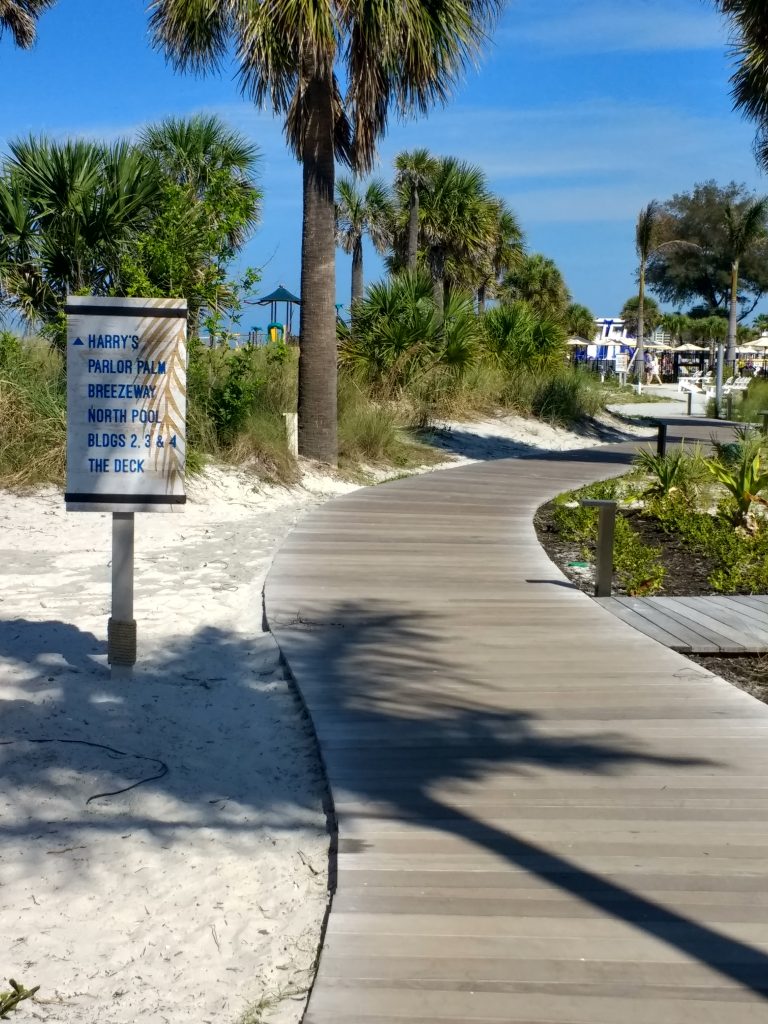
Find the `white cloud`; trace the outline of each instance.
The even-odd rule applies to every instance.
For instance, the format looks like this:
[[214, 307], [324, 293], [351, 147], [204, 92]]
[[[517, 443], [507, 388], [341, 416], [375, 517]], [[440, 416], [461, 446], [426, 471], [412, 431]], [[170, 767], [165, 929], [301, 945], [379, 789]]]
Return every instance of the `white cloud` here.
[[554, 51], [576, 53], [643, 52], [722, 49], [727, 41], [727, 29], [724, 19], [700, 0], [585, 0], [577, 3], [567, 0], [545, 5], [538, 0], [527, 0], [511, 7], [501, 32], [501, 40], [508, 44], [528, 44]]

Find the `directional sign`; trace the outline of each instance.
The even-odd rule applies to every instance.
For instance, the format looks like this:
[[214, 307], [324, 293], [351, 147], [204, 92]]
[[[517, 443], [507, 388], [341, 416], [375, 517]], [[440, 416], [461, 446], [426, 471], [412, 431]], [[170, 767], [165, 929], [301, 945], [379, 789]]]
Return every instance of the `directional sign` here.
[[186, 418], [186, 300], [168, 299], [69, 297], [65, 308], [68, 315], [67, 362], [68, 421], [66, 502], [69, 510], [110, 511], [176, 511], [186, 500], [184, 488]]

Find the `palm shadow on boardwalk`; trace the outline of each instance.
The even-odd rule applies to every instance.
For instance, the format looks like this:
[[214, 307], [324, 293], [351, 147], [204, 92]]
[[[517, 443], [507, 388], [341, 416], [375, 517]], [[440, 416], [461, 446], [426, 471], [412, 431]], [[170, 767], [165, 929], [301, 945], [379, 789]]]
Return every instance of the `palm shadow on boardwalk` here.
[[[656, 755], [633, 744], [619, 731], [572, 736], [544, 732], [539, 714], [500, 707], [490, 684], [476, 677], [470, 665], [445, 659], [434, 636], [435, 616], [413, 616], [373, 602], [336, 605], [324, 621], [273, 622], [293, 666], [311, 663], [303, 695], [317, 728], [320, 747], [334, 791], [375, 808], [372, 814], [421, 823], [442, 834], [463, 839], [548, 885], [677, 949], [765, 998], [768, 993], [768, 956], [762, 951], [635, 892], [619, 877], [606, 877], [483, 819], [442, 794], [466, 792], [494, 772], [525, 779], [547, 771], [562, 774], [564, 787], [585, 776], [619, 778], [643, 766], [667, 767], [684, 782], [686, 770], [721, 767], [716, 760]], [[172, 739], [161, 723], [146, 732], [145, 690], [94, 675], [93, 659], [103, 645], [91, 635], [60, 624], [16, 621], [0, 627], [0, 654], [41, 665], [41, 686], [51, 659], [70, 663], [53, 671], [54, 693], [42, 704], [19, 698], [4, 715], [3, 740], [77, 736], [168, 762], [168, 774], [147, 784], [145, 790], [169, 795], [180, 811], [169, 826], [131, 804], [106, 819], [87, 809], [58, 828], [57, 841], [70, 840], [91, 831], [145, 829], [162, 845], [171, 830], [215, 827], [234, 835], [265, 827], [291, 827], [284, 808], [294, 798], [290, 778], [271, 775], [248, 723], [270, 715], [271, 695], [254, 687], [258, 665], [252, 644], [219, 630], [206, 630], [167, 652], [156, 678], [170, 706], [176, 706], [176, 727], [191, 730], [198, 747], [214, 750], [222, 742], [217, 733], [218, 701], [233, 699], [217, 686], [217, 675], [241, 675], [235, 688], [246, 692], [248, 715], [232, 749], [218, 752], [210, 772], [193, 771], [175, 759]], [[57, 794], [56, 767], [71, 764], [61, 750], [49, 748], [46, 757], [30, 763], [26, 783], [37, 792]], [[36, 816], [27, 791], [6, 797], [30, 815], [0, 824], [0, 836], [36, 835], [45, 826], [45, 812]], [[116, 785], [142, 778], [149, 771], [143, 759], [106, 768]], [[255, 813], [249, 822], [233, 820], [218, 809], [224, 796]], [[367, 844], [341, 831], [339, 853], [353, 855]], [[354, 738], [347, 749], [333, 742], [333, 726]], [[203, 691], [208, 717], [188, 711]], [[84, 772], [103, 771], [104, 765], [87, 762]], [[515, 816], [512, 799], [505, 819]], [[417, 689], [404, 680], [422, 679]], [[331, 871], [333, 878], [336, 852], [333, 845]]]
[[[335, 605], [324, 622], [272, 623], [291, 665], [297, 667], [334, 793], [341, 793], [339, 854], [352, 856], [376, 848], [356, 837], [345, 838], [344, 817], [355, 817], [364, 836], [367, 813], [376, 834], [376, 819], [394, 819], [414, 823], [473, 844], [555, 889], [670, 946], [764, 998], [768, 998], [768, 953], [636, 892], [620, 873], [607, 877], [473, 814], [467, 794], [495, 774], [524, 779], [545, 772], [562, 774], [562, 789], [589, 775], [619, 779], [646, 765], [670, 769], [658, 784], [662, 791], [672, 779], [684, 788], [687, 770], [728, 768], [717, 760], [658, 755], [642, 749], [621, 731], [559, 736], [541, 730], [538, 713], [499, 709], [492, 690], [466, 665], [454, 660], [449, 665], [440, 652], [433, 625], [436, 617], [407, 615], [373, 602]], [[503, 818], [525, 817], [525, 807], [516, 808], [512, 791]], [[677, 895], [671, 878], [670, 897]], [[574, 838], [580, 828], [574, 818]]]

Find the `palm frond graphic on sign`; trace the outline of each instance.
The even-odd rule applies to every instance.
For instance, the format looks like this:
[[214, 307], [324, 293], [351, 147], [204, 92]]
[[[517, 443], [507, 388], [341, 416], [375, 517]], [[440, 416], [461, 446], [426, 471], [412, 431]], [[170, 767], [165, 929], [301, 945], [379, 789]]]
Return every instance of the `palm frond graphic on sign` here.
[[[140, 409], [157, 414], [157, 422], [147, 424], [150, 441], [149, 465], [152, 469], [165, 475], [170, 492], [174, 490], [175, 484], [183, 479], [185, 460], [185, 427], [186, 355], [185, 332], [183, 322], [176, 319], [160, 320], [147, 319], [139, 322], [139, 334], [142, 339], [143, 358], [148, 363], [165, 363], [165, 372], [156, 376], [153, 394], [142, 402]], [[168, 443], [171, 437], [177, 438], [175, 444]], [[157, 445], [161, 437], [163, 446]]]

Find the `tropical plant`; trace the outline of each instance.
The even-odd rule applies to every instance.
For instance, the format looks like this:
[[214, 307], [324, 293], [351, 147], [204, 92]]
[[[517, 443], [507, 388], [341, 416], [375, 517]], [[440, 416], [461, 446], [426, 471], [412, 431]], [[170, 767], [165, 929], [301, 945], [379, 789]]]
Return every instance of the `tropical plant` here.
[[565, 324], [568, 334], [572, 337], [579, 337], [592, 342], [596, 332], [596, 321], [594, 315], [588, 307], [577, 303], [570, 303], [565, 311]]
[[768, 167], [768, 12], [762, 0], [716, 0], [717, 7], [731, 18], [736, 30], [733, 53], [738, 63], [735, 71], [731, 78], [736, 106], [742, 109], [748, 117], [756, 121], [758, 126], [755, 148], [758, 159], [764, 168]]
[[335, 157], [358, 173], [369, 172], [392, 105], [405, 115], [444, 100], [461, 71], [479, 50], [501, 6], [499, 0], [422, 0], [375, 11], [361, 0], [341, 4], [308, 0], [275, 3], [223, 0], [152, 0], [150, 26], [157, 44], [180, 69], [205, 70], [218, 67], [233, 48], [237, 54], [239, 84], [259, 104], [269, 100], [275, 113], [284, 117], [287, 141], [303, 166], [304, 218], [302, 236], [302, 318], [299, 372], [299, 446], [302, 454], [332, 463], [337, 459], [337, 396], [334, 237]]
[[644, 495], [668, 497], [672, 493], [683, 490], [686, 482], [686, 456], [682, 448], [663, 454], [659, 454], [650, 448], [639, 450], [634, 463], [645, 473], [652, 477], [652, 481], [644, 491]]
[[554, 261], [540, 254], [530, 254], [520, 260], [517, 266], [506, 275], [501, 288], [502, 301], [508, 303], [518, 301], [525, 301], [540, 314], [554, 318], [563, 318], [570, 302], [570, 296], [561, 272]]
[[340, 362], [342, 367], [376, 388], [383, 396], [391, 396], [438, 367], [460, 377], [478, 356], [480, 328], [471, 299], [451, 292], [441, 311], [436, 307], [429, 278], [422, 271], [415, 274], [405, 271], [371, 287], [358, 305], [354, 333], [340, 324]]
[[128, 295], [182, 295], [188, 301], [190, 333], [196, 334], [203, 320], [210, 334], [216, 334], [222, 318], [237, 319], [242, 308], [242, 300], [259, 278], [256, 272], [248, 269], [240, 282], [230, 279], [229, 268], [258, 223], [263, 195], [256, 180], [260, 158], [259, 150], [215, 116], [198, 115], [188, 118], [170, 118], [146, 128], [139, 135], [139, 144], [157, 165], [161, 175], [161, 199], [158, 211], [146, 229], [125, 252], [122, 264], [122, 285]]
[[726, 361], [729, 365], [734, 366], [736, 359], [737, 325], [739, 310], [739, 270], [741, 261], [765, 241], [768, 234], [766, 223], [768, 216], [768, 197], [753, 198], [741, 204], [727, 203], [724, 208], [725, 230], [725, 243], [724, 252], [730, 260], [729, 328]]
[[[731, 304], [732, 269], [734, 246], [729, 227], [727, 210], [731, 209], [735, 227], [756, 198], [745, 185], [732, 182], [722, 187], [713, 180], [697, 184], [690, 192], [676, 194], [659, 208], [659, 234], [664, 240], [654, 251], [648, 263], [647, 278], [648, 286], [660, 300], [677, 308], [690, 307], [692, 316], [727, 315]], [[755, 240], [739, 258], [739, 320], [747, 320], [768, 288], [768, 243]]]
[[367, 232], [377, 252], [383, 253], [390, 239], [391, 202], [388, 188], [384, 182], [377, 179], [370, 182], [364, 191], [360, 190], [352, 179], [346, 177], [339, 180], [336, 187], [336, 239], [343, 251], [352, 255], [351, 303], [353, 321], [355, 316], [355, 305], [362, 299], [364, 290], [363, 259], [363, 237]]
[[485, 174], [480, 168], [450, 157], [437, 160], [429, 182], [422, 196], [420, 211], [420, 233], [432, 282], [434, 304], [439, 316], [446, 296], [451, 286], [469, 286], [466, 276], [474, 277], [482, 253], [489, 243], [493, 211]]
[[659, 207], [657, 201], [652, 201], [640, 211], [635, 228], [635, 246], [638, 263], [637, 339], [637, 347], [634, 364], [636, 380], [642, 381], [644, 370], [645, 316], [645, 302], [646, 274], [648, 261], [657, 243]]
[[502, 199], [495, 197], [489, 200], [490, 214], [490, 233], [487, 246], [481, 249], [478, 271], [477, 300], [479, 313], [485, 313], [486, 298], [496, 296], [500, 281], [507, 274], [515, 270], [524, 259], [523, 234], [516, 216]]
[[26, 49], [30, 48], [35, 42], [37, 20], [41, 14], [52, 7], [57, 0], [0, 0], [0, 39], [5, 31], [10, 32], [16, 46]]
[[488, 311], [483, 318], [484, 347], [489, 356], [509, 370], [521, 368], [542, 369], [562, 364], [565, 350], [566, 331], [561, 321], [541, 314], [534, 306], [523, 301], [517, 301], [508, 305], [496, 307]]
[[725, 487], [732, 497], [734, 506], [734, 522], [753, 533], [755, 526], [752, 516], [752, 507], [756, 502], [768, 508], [768, 500], [762, 494], [768, 490], [768, 472], [762, 472], [760, 452], [754, 453], [746, 447], [740, 460], [734, 464], [727, 465], [719, 460], [712, 460], [709, 464], [710, 471], [721, 484]]
[[420, 192], [427, 187], [436, 168], [436, 161], [425, 147], [410, 151], [404, 151], [395, 158], [395, 191], [404, 206], [407, 202], [408, 217], [406, 266], [411, 272], [416, 271], [419, 239]]
[[161, 199], [161, 178], [156, 166], [148, 156], [122, 140], [109, 146], [82, 140], [55, 142], [43, 136], [11, 142], [10, 155], [0, 174], [0, 299], [30, 322], [56, 323], [66, 293], [108, 294], [120, 288], [121, 261], [127, 246], [151, 221]]
[[[629, 335], [639, 339], [641, 330], [639, 312], [639, 296], [635, 295], [626, 300], [620, 312], [620, 316]], [[654, 299], [646, 295], [643, 304], [643, 321], [642, 332], [644, 341], [649, 337], [662, 321], [662, 311]]]

